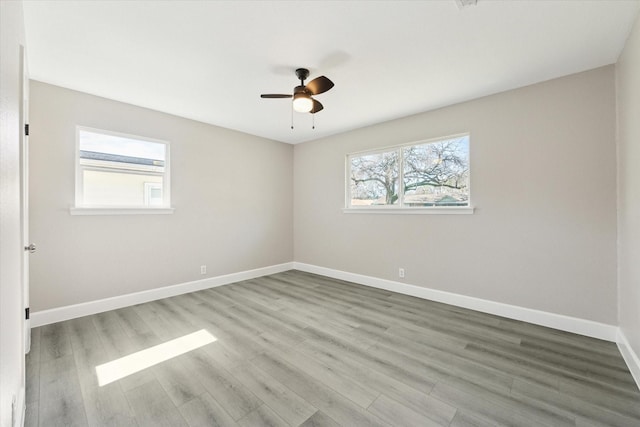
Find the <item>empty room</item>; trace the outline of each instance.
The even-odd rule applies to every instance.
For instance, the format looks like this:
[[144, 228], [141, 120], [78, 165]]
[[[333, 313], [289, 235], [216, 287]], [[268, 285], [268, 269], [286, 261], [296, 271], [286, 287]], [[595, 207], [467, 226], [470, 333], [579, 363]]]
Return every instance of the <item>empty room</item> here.
[[4, 0], [0, 2], [0, 426], [306, 426], [640, 426], [640, 4], [640, 0], [224, 1]]

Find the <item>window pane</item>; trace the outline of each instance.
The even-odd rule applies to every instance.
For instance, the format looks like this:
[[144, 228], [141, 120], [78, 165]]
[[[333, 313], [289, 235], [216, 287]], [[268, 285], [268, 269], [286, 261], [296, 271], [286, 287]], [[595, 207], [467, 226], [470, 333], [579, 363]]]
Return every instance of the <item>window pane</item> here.
[[[108, 206], [113, 207], [136, 206], [155, 206], [162, 205], [162, 189], [163, 177], [150, 175], [131, 173], [125, 173], [116, 171], [84, 170], [83, 175], [84, 199], [84, 205], [89, 206]], [[150, 187], [146, 184], [153, 183], [156, 185], [150, 189], [160, 190], [159, 198], [157, 193], [151, 197], [146, 193]]]
[[113, 158], [119, 156], [160, 161], [163, 166], [166, 159], [165, 144], [154, 142], [101, 133], [93, 132], [82, 129], [79, 132], [79, 147], [80, 151], [86, 151], [94, 153], [110, 154]]
[[398, 203], [398, 188], [399, 166], [398, 151], [394, 150], [388, 152], [355, 156], [351, 157], [350, 167], [351, 189], [350, 187], [351, 206], [392, 205]]
[[403, 173], [404, 195], [403, 204], [408, 207], [429, 206], [468, 206], [469, 202], [469, 136], [407, 147], [403, 148]]
[[102, 131], [83, 128], [78, 128], [78, 186], [76, 198], [78, 206], [97, 207], [161, 207], [170, 205], [169, 188], [163, 189], [163, 184], [169, 185], [168, 154], [168, 143]]

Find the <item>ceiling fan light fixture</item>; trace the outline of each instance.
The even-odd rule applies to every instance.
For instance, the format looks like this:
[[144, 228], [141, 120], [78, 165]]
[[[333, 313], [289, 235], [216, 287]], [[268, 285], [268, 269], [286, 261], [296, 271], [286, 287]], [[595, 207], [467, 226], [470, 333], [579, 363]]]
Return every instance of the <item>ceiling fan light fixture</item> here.
[[293, 109], [297, 112], [316, 114], [324, 109], [323, 104], [312, 97], [326, 92], [332, 88], [334, 84], [331, 80], [324, 76], [320, 76], [312, 80], [306, 85], [304, 83], [309, 74], [308, 69], [300, 68], [296, 70], [296, 75], [300, 81], [300, 85], [294, 87], [293, 94], [260, 94], [261, 98], [292, 98], [292, 121], [293, 119]]
[[309, 95], [305, 93], [301, 92], [299, 93], [295, 93], [293, 97], [293, 109], [298, 112], [303, 113], [307, 113], [311, 111], [313, 107], [313, 101]]

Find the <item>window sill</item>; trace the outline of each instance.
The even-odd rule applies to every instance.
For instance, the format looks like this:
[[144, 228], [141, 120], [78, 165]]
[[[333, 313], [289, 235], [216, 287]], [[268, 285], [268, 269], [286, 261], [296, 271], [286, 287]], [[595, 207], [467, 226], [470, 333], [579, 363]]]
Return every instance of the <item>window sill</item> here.
[[473, 214], [475, 209], [474, 207], [440, 207], [418, 208], [381, 207], [379, 208], [343, 208], [342, 211], [346, 214], [399, 214], [404, 215], [408, 214], [429, 215]]
[[159, 214], [173, 214], [175, 208], [110, 208], [88, 207], [70, 207], [70, 215], [136, 215]]

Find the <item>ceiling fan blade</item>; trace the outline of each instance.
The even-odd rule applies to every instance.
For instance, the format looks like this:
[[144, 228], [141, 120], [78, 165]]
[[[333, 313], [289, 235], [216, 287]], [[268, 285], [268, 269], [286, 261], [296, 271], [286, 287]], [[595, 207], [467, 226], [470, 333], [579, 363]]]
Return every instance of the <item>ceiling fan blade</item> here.
[[294, 95], [288, 94], [260, 94], [261, 98], [271, 98], [275, 99], [276, 98], [290, 98]]
[[319, 77], [314, 79], [307, 84], [306, 87], [312, 95], [317, 95], [325, 92], [331, 89], [335, 85], [331, 80], [324, 76]]
[[320, 111], [324, 108], [322, 104], [318, 101], [314, 99], [312, 99], [313, 101], [313, 106], [311, 111], [309, 112], [312, 114], [314, 114]]

